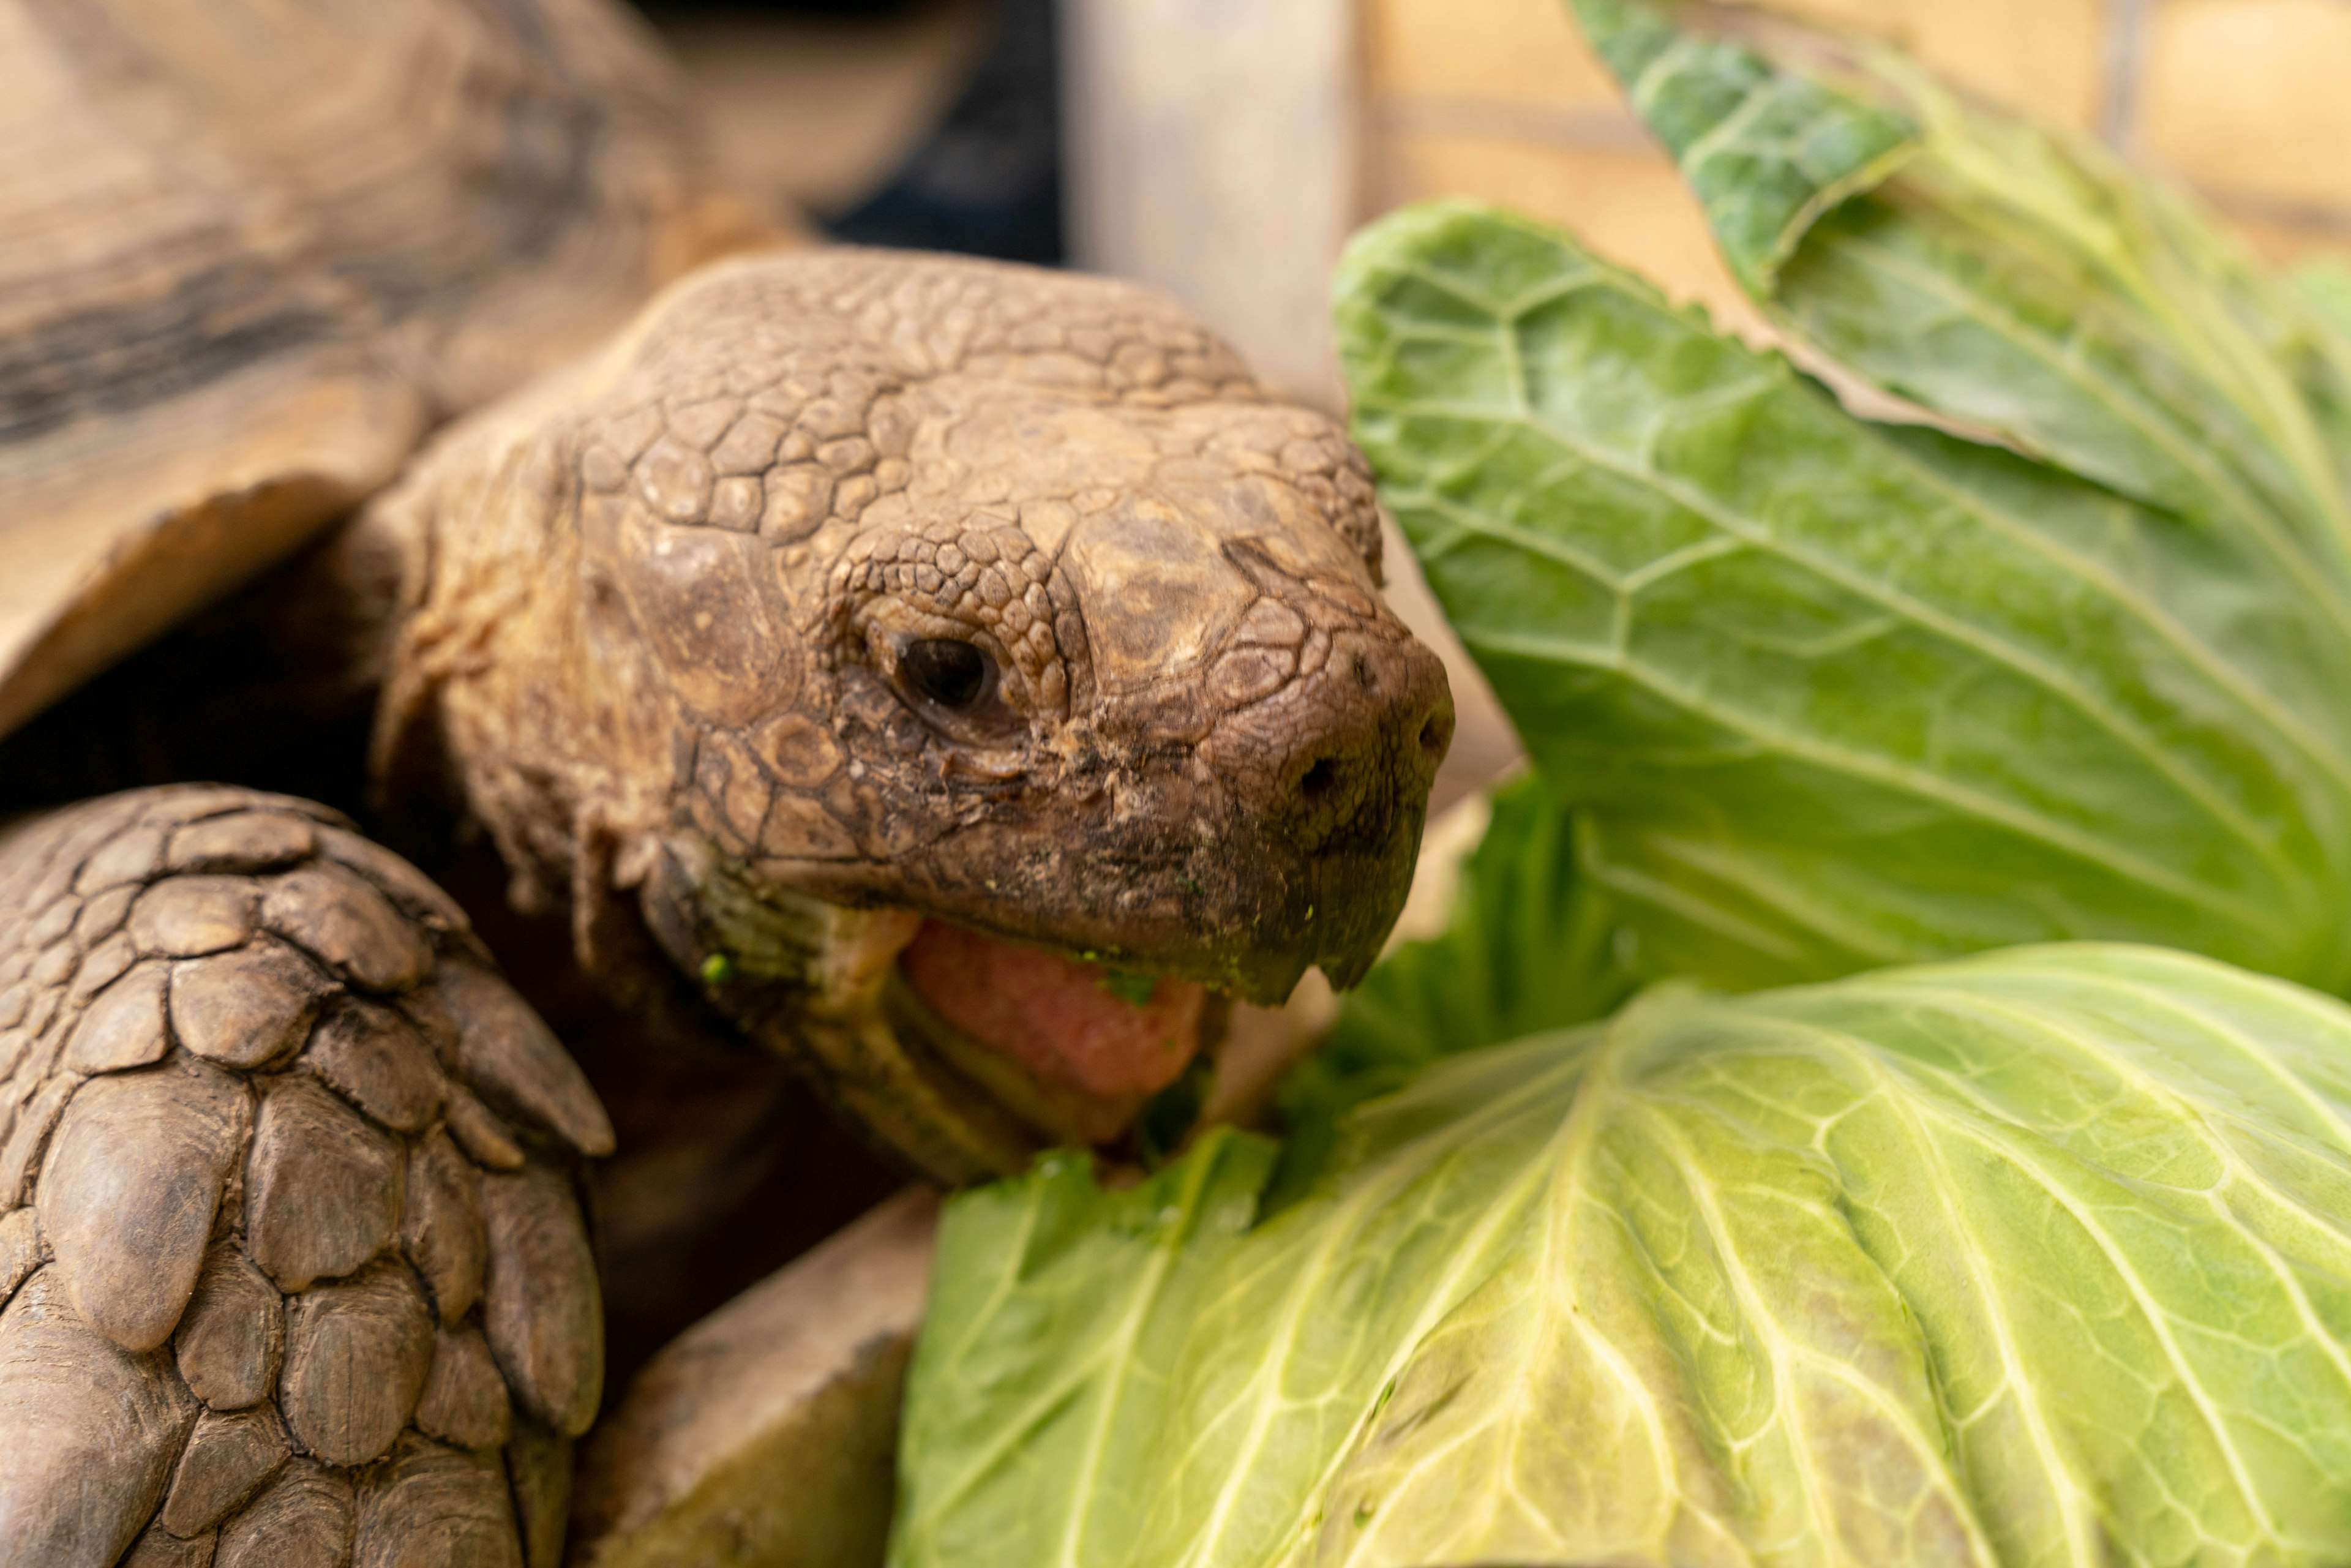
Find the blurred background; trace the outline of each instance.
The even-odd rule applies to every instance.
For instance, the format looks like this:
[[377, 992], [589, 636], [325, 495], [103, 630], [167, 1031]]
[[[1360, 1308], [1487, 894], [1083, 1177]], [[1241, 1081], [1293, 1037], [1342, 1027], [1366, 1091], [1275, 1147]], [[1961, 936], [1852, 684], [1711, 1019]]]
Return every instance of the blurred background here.
[[[1570, 225], [1588, 243], [1750, 333], [1761, 329], [1715, 256], [1696, 204], [1578, 36], [1561, 0], [642, 0], [692, 75], [721, 157], [742, 184], [843, 240], [956, 250], [1104, 271], [1163, 287], [1233, 340], [1265, 374], [1333, 411], [1341, 399], [1325, 306], [1328, 270], [1349, 232], [1395, 205], [1443, 195], [1477, 196]], [[1771, 7], [1889, 39], [1981, 95], [2095, 134], [2194, 189], [2274, 265], [2351, 254], [2351, 0], [1776, 0]], [[1437, 795], [1440, 808], [1509, 765], [1516, 752], [1507, 727], [1392, 538], [1391, 598], [1417, 632], [1447, 653], [1464, 721]]]
[[[1687, 195], [1552, 0], [642, 0], [694, 78], [722, 156], [741, 183], [849, 241], [933, 246], [1118, 272], [1167, 287], [1294, 390], [1329, 403], [1337, 394], [1321, 305], [1328, 265], [1351, 229], [1394, 205], [1442, 194], [1473, 194], [1574, 225], [1588, 242], [1733, 316], [1745, 315]], [[2273, 263], [2351, 255], [2351, 162], [2330, 151], [2351, 147], [2351, 2], [2330, 0], [1775, 0], [1768, 7], [1889, 39], [1984, 97], [2092, 132], [2194, 188]]]

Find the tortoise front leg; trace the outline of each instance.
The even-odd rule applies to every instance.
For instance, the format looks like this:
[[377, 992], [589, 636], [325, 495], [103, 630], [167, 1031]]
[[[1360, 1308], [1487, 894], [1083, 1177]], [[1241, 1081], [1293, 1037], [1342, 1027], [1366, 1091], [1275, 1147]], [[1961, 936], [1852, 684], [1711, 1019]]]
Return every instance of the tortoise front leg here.
[[169, 1564], [546, 1565], [559, 1562], [571, 1439], [595, 1416], [604, 1363], [601, 1303], [576, 1190], [580, 1157], [610, 1152], [611, 1129], [587, 1082], [528, 1006], [496, 976], [457, 907], [413, 869], [317, 806], [244, 790], [183, 786], [118, 795], [15, 826], [0, 841], [0, 1565]]

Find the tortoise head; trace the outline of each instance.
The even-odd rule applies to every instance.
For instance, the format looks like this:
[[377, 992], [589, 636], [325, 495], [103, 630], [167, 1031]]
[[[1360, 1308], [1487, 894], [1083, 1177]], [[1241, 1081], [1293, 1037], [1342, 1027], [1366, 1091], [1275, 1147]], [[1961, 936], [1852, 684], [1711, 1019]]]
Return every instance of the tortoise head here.
[[1102, 280], [941, 258], [830, 251], [723, 266], [665, 297], [596, 371], [538, 400], [522, 438], [451, 443], [417, 483], [436, 492], [438, 556], [437, 587], [528, 574], [547, 587], [494, 617], [445, 617], [430, 641], [472, 653], [436, 678], [446, 742], [512, 859], [599, 831], [659, 943], [746, 1026], [810, 1057], [853, 1111], [933, 1170], [954, 1177], [1006, 1166], [1040, 1139], [1102, 1139], [1176, 1074], [1214, 1028], [1217, 995], [1278, 1003], [1311, 966], [1343, 987], [1361, 977], [1401, 908], [1453, 713], [1442, 666], [1379, 602], [1376, 505], [1362, 458], [1328, 418], [1278, 400], [1221, 344], [1157, 296]]

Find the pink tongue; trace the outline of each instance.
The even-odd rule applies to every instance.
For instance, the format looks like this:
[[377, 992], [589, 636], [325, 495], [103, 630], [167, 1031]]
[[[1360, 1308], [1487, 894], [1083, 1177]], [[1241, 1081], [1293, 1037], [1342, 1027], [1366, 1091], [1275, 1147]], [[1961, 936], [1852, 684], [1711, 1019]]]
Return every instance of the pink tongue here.
[[931, 1009], [963, 1033], [1016, 1061], [1040, 1081], [1102, 1099], [1152, 1093], [1177, 1079], [1196, 1051], [1205, 992], [1194, 983], [1162, 977], [1145, 1004], [1129, 1003], [1103, 986], [1103, 970], [1041, 950], [998, 942], [954, 925], [927, 920], [899, 957], [903, 971]]

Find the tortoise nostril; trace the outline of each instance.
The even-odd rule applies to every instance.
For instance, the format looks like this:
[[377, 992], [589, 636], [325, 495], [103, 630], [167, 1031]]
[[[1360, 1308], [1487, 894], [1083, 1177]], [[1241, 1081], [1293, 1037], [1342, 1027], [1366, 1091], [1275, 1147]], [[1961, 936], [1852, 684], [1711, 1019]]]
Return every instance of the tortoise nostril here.
[[1449, 738], [1438, 716], [1432, 715], [1421, 727], [1418, 736], [1418, 744], [1425, 752], [1438, 753], [1444, 750]]
[[1309, 800], [1316, 800], [1327, 793], [1336, 782], [1339, 771], [1337, 763], [1330, 758], [1323, 758], [1316, 760], [1300, 779], [1299, 792]]

